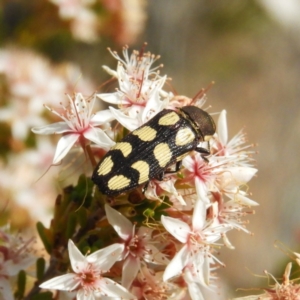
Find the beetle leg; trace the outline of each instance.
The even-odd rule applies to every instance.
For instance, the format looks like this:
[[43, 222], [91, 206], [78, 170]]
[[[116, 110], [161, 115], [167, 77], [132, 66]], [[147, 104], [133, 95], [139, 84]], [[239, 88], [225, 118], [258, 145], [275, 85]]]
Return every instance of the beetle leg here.
[[182, 161], [177, 161], [179, 162], [176, 162], [175, 170], [171, 171], [173, 170], [168, 170], [159, 174], [157, 177], [158, 180], [160, 181], [164, 180], [164, 175], [167, 174], [172, 174], [176, 173], [180, 170], [182, 163]]
[[149, 185], [149, 181], [147, 182], [146, 183], [143, 187], [142, 190], [142, 192], [144, 195]]
[[208, 163], [209, 162], [207, 158], [205, 157], [209, 155], [210, 155], [210, 150], [205, 148], [199, 147], [198, 147], [194, 150], [201, 154], [202, 159]]

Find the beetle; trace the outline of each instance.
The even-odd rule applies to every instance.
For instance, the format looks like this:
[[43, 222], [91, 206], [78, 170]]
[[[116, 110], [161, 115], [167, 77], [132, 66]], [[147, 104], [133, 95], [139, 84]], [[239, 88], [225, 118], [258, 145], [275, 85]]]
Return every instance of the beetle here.
[[211, 116], [203, 110], [195, 106], [184, 106], [175, 110], [165, 109], [156, 114], [154, 117], [140, 127], [130, 133], [108, 151], [100, 161], [93, 172], [92, 179], [102, 193], [111, 196], [117, 196], [123, 192], [128, 191], [142, 185], [146, 187], [150, 180], [155, 179], [162, 180], [165, 173], [171, 165], [176, 164], [176, 168], [175, 172], [179, 171], [182, 159], [192, 151], [198, 151], [205, 160], [208, 160], [204, 157], [210, 154], [209, 149], [199, 147], [199, 142], [208, 141], [217, 129]]

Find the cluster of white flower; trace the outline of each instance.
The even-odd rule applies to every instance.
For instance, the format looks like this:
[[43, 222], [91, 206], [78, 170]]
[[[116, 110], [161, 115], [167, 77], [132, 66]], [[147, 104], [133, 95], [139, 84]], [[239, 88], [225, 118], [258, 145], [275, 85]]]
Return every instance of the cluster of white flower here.
[[23, 240], [20, 235], [14, 235], [9, 232], [11, 227], [6, 226], [0, 228], [0, 299], [10, 300], [14, 299], [12, 286], [19, 272], [19, 271], [27, 269], [27, 268], [35, 263], [36, 257], [32, 249], [32, 244], [34, 239]]
[[[117, 297], [153, 300], [158, 299], [204, 299], [203, 289], [213, 290], [216, 285], [216, 278], [213, 271], [222, 264], [213, 253], [223, 245], [233, 248], [227, 237], [227, 232], [233, 229], [243, 230], [249, 234], [242, 217], [252, 212], [249, 208], [258, 204], [248, 198], [247, 185], [257, 171], [252, 165], [252, 150], [245, 146], [245, 134], [241, 131], [232, 140], [228, 140], [226, 112], [222, 111], [219, 116], [217, 130], [211, 141], [211, 154], [206, 162], [199, 153], [191, 153], [183, 159], [183, 167], [176, 174], [172, 173], [166, 174], [163, 181], [151, 180], [145, 193], [148, 202], [157, 203], [152, 212], [152, 223], [133, 224], [122, 214], [107, 204], [105, 206], [107, 220], [119, 236], [120, 242], [85, 257], [79, 252], [72, 242], [69, 242], [69, 252], [73, 273], [52, 279], [42, 284], [42, 288], [77, 291], [77, 299], [95, 299], [99, 296]], [[124, 60], [112, 51], [113, 56], [118, 60], [117, 71], [104, 67], [119, 83], [119, 89], [113, 93], [98, 94], [90, 101], [86, 101], [81, 94], [76, 94], [74, 99], [70, 98], [70, 104], [61, 117], [64, 121], [32, 130], [37, 133], [43, 134], [60, 133], [64, 134], [58, 144], [54, 159], [55, 163], [62, 159], [77, 140], [83, 147], [91, 141], [101, 147], [108, 148], [115, 143], [108, 136], [113, 136], [108, 128], [106, 132], [96, 126], [102, 126], [114, 119], [131, 132], [142, 125], [163, 109], [191, 105], [202, 105], [205, 99], [203, 94], [199, 99], [192, 99], [182, 96], [177, 96], [163, 90], [167, 77], [160, 75], [159, 68], [153, 68], [152, 64], [159, 58], [148, 52], [135, 51], [129, 56], [127, 48], [124, 48]], [[101, 275], [116, 262], [122, 266], [121, 286], [108, 280]], [[93, 107], [96, 97], [119, 107], [106, 110], [92, 114]], [[156, 208], [162, 216], [157, 221]], [[167, 208], [159, 210], [163, 203]]]
[[94, 92], [95, 86], [90, 80], [83, 78], [79, 67], [73, 64], [69, 63], [62, 64], [55, 67], [44, 57], [31, 51], [9, 48], [7, 49], [0, 49], [0, 75], [4, 77], [3, 80], [7, 85], [8, 93], [0, 100], [5, 102], [0, 109], [0, 121], [9, 123], [11, 127], [13, 138], [23, 140], [27, 137], [29, 130], [32, 126], [36, 126], [47, 123], [42, 115], [43, 111], [43, 104], [57, 105], [64, 100], [66, 92], [75, 92], [80, 90], [83, 93], [88, 95]]
[[[100, 35], [107, 32], [109, 34], [119, 43], [132, 43], [142, 31], [146, 17], [144, 10], [145, 3], [141, 0], [134, 0], [120, 1], [107, 1], [85, 0], [48, 0], [57, 6], [60, 18], [65, 20], [70, 21], [70, 29], [74, 38], [87, 43], [92, 43], [99, 40]], [[96, 11], [101, 7], [101, 15], [97, 15]], [[107, 30], [105, 25], [109, 25], [109, 30]]]
[[[53, 200], [57, 192], [54, 179], [42, 180], [38, 184], [34, 184], [49, 167], [52, 161], [54, 143], [44, 137], [36, 136], [35, 141], [36, 148], [28, 148], [27, 144], [31, 127], [49, 123], [49, 115], [45, 114], [44, 105], [57, 105], [65, 100], [65, 92], [72, 93], [79, 90], [86, 95], [94, 94], [95, 86], [91, 80], [83, 76], [78, 66], [71, 63], [65, 63], [54, 65], [42, 55], [29, 50], [13, 48], [0, 49], [1, 99], [0, 108], [0, 120], [1, 126], [7, 125], [7, 133], [2, 132], [2, 144], [7, 143], [7, 147], [11, 150], [4, 153], [5, 159], [0, 158], [0, 189], [3, 199], [9, 199], [8, 210], [18, 207], [30, 213], [22, 214], [23, 218], [14, 213], [11, 217], [11, 222], [21, 226], [39, 218], [47, 222], [49, 218]], [[56, 170], [52, 169], [48, 175], [54, 176]]]

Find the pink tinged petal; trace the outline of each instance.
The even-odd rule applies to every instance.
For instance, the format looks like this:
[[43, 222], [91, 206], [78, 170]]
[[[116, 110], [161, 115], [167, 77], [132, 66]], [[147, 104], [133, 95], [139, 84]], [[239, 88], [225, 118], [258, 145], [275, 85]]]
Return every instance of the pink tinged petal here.
[[114, 299], [127, 299], [125, 300], [137, 299], [130, 293], [129, 293], [127, 289], [108, 278], [102, 278], [97, 285], [101, 288], [101, 293], [97, 293], [97, 292], [94, 293], [96, 297], [101, 297], [96, 299], [101, 299], [103, 298], [100, 296], [114, 297]]
[[202, 230], [204, 227], [206, 220], [206, 205], [203, 201], [199, 200], [195, 202], [194, 210], [192, 219], [193, 229], [195, 231]]
[[188, 224], [178, 219], [173, 218], [171, 217], [167, 217], [163, 215], [161, 217], [161, 221], [164, 226], [169, 233], [173, 235], [176, 239], [183, 243], [186, 243], [188, 238], [188, 236], [191, 231], [191, 230]]
[[90, 123], [94, 126], [103, 125], [101, 124], [106, 124], [106, 123], [111, 121], [115, 118], [114, 117], [110, 110], [108, 108], [107, 110], [103, 110], [96, 113], [91, 117]]
[[114, 244], [97, 251], [86, 257], [86, 260], [90, 263], [92, 263], [96, 265], [104, 272], [109, 270], [115, 262], [119, 259], [121, 255], [124, 250], [124, 245], [122, 244]]
[[220, 141], [222, 145], [226, 145], [228, 140], [228, 132], [227, 125], [226, 114], [226, 110], [222, 110], [222, 111], [219, 116], [218, 123], [218, 127], [217, 125], [218, 131], [218, 136]]
[[74, 241], [70, 240], [68, 242], [68, 250], [71, 266], [73, 270], [73, 271], [77, 273], [81, 271], [81, 269], [86, 263], [86, 258], [79, 250], [73, 242]]
[[119, 98], [118, 93], [104, 93], [100, 94], [95, 95], [102, 100], [108, 103], [114, 104], [118, 104], [122, 101], [120, 101], [120, 96]]
[[187, 245], [184, 245], [181, 249], [174, 257], [171, 262], [167, 266], [163, 275], [163, 281], [166, 281], [171, 278], [180, 274], [184, 267], [188, 264], [189, 260], [189, 255], [190, 253]]
[[74, 134], [69, 134], [62, 136], [58, 142], [56, 150], [53, 161], [54, 165], [55, 164], [61, 161], [66, 155], [78, 139], [79, 138], [79, 134], [78, 134], [72, 133]]
[[68, 274], [67, 274], [53, 278], [45, 282], [40, 285], [40, 288], [47, 289], [54, 289], [58, 290], [71, 291], [77, 288], [80, 283], [80, 281], [78, 280], [76, 280], [76, 274], [72, 273]]
[[134, 279], [135, 279], [140, 268], [140, 260], [138, 257], [134, 257], [130, 255], [125, 259], [123, 266], [122, 273], [122, 283], [121, 281], [122, 286], [128, 289], [129, 289]]
[[136, 118], [134, 118], [134, 119], [128, 116], [127, 116], [118, 110], [113, 108], [114, 107], [109, 107], [109, 108], [114, 116], [121, 125], [122, 125], [130, 131], [132, 131], [139, 127], [141, 125], [138, 119]]
[[32, 128], [31, 130], [36, 134], [41, 134], [45, 135], [52, 134], [59, 134], [67, 132], [71, 132], [72, 130], [66, 122], [58, 122], [52, 124], [41, 126]]
[[1, 276], [0, 279], [0, 299], [10, 300], [14, 300], [15, 299], [13, 295], [12, 289], [10, 283], [5, 277]]
[[116, 144], [115, 143], [115, 142], [110, 139], [104, 132], [102, 129], [98, 128], [91, 127], [83, 133], [84, 137], [89, 140], [100, 146], [105, 148], [109, 148]]
[[106, 204], [105, 205], [105, 209], [107, 218], [109, 223], [111, 224], [122, 240], [127, 241], [132, 235], [133, 226], [131, 222], [125, 217], [120, 213]]

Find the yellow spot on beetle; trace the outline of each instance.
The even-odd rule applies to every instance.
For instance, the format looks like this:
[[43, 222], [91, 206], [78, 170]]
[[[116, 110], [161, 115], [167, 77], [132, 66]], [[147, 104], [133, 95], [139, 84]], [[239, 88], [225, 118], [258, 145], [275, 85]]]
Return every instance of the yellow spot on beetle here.
[[132, 168], [137, 170], [139, 173], [139, 179], [138, 184], [141, 184], [145, 182], [149, 181], [149, 170], [150, 172], [149, 164], [147, 162], [140, 160], [131, 165]]
[[156, 137], [157, 131], [154, 129], [148, 126], [145, 126], [132, 132], [132, 134], [138, 136], [140, 140], [145, 141], [151, 141]]
[[160, 118], [158, 124], [159, 122], [159, 126], [160, 125], [166, 126], [173, 125], [178, 122], [180, 118], [177, 113], [173, 112], [171, 112], [167, 114]]
[[120, 150], [125, 158], [126, 157], [132, 152], [132, 147], [130, 143], [126, 142], [119, 142], [121, 143], [117, 143], [113, 148], [112, 146], [111, 150]]
[[108, 182], [108, 185], [109, 189], [114, 190], [118, 190], [127, 187], [129, 185], [131, 180], [123, 175], [115, 175], [115, 176], [111, 178]]
[[105, 175], [109, 173], [112, 169], [114, 164], [111, 158], [111, 156], [109, 156], [105, 158], [101, 164], [97, 172], [99, 176], [100, 175]]
[[154, 155], [158, 162], [160, 166], [161, 167], [165, 167], [170, 161], [172, 157], [172, 153], [167, 143], [159, 143], [154, 149]]
[[212, 137], [212, 135], [208, 135], [204, 137], [204, 141], [209, 141]]
[[195, 140], [195, 135], [192, 130], [188, 127], [184, 127], [186, 128], [181, 128], [177, 133], [176, 135], [175, 142], [177, 146], [182, 146], [190, 143]]

